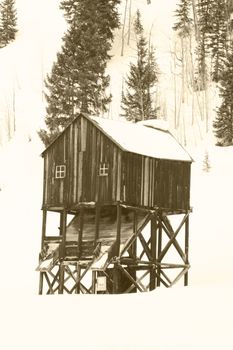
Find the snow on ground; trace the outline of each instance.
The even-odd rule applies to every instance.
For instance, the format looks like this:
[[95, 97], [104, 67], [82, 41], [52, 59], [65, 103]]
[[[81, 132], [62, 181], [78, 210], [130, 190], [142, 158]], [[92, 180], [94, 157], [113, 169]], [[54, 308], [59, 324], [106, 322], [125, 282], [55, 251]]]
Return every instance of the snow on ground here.
[[38, 296], [38, 274], [35, 270], [40, 245], [41, 227], [42, 175], [41, 143], [35, 138], [30, 142], [19, 136], [0, 151], [1, 173], [0, 210], [1, 214], [0, 256], [1, 268], [1, 324], [2, 334], [0, 340], [0, 345], [3, 350], [24, 349], [62, 349], [69, 347], [104, 350], [133, 349], [160, 350], [179, 349], [183, 350], [210, 349], [232, 350], [233, 346], [232, 330], [233, 320], [233, 305], [232, 296], [233, 288], [232, 255], [233, 244], [232, 225], [233, 208], [230, 201], [233, 196], [232, 178], [233, 174], [232, 160], [233, 156], [233, 147], [225, 148], [209, 147], [210, 172], [206, 173], [202, 169], [204, 154], [203, 149], [194, 155], [196, 161], [193, 165], [192, 180], [192, 203], [194, 210], [191, 216], [190, 239], [190, 256], [191, 268], [188, 288], [179, 285], [170, 289], [160, 288], [151, 293], [132, 295], [108, 296], [68, 295], [58, 296]]

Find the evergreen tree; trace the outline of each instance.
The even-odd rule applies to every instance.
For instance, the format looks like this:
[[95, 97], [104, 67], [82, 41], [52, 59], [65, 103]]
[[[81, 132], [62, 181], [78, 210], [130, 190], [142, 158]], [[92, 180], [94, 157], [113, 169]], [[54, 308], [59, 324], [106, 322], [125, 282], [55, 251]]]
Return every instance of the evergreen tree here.
[[210, 47], [210, 36], [213, 30], [213, 13], [212, 8], [213, 4], [213, 0], [199, 0], [197, 4], [198, 27], [199, 31], [199, 35], [197, 47], [197, 55], [198, 59], [197, 62], [198, 70], [197, 68], [198, 74], [197, 80], [198, 82], [198, 87], [202, 89], [206, 89], [206, 82], [208, 78], [207, 59], [209, 57]]
[[215, 130], [215, 134], [218, 140], [218, 144], [224, 146], [233, 145], [233, 52], [231, 49], [231, 53], [228, 56], [224, 69], [221, 75], [220, 86], [220, 95], [222, 99], [222, 102], [220, 106], [217, 111], [217, 115], [216, 119], [213, 124]]
[[17, 20], [15, 6], [15, 1], [13, 0], [4, 0], [0, 5], [0, 47], [3, 47], [15, 39], [15, 35], [17, 31]]
[[179, 3], [178, 8], [175, 12], [175, 15], [177, 19], [177, 21], [174, 26], [173, 29], [178, 32], [181, 37], [186, 37], [190, 35], [192, 30], [193, 23], [193, 19], [192, 19], [190, 14], [191, 6], [191, 0], [180, 0], [180, 5]]
[[45, 121], [49, 132], [41, 130], [39, 134], [45, 143], [51, 142], [77, 114], [81, 112], [99, 114], [105, 112], [112, 96], [107, 96], [106, 91], [109, 84], [109, 77], [105, 73], [105, 68], [110, 57], [108, 52], [111, 48], [113, 37], [113, 30], [118, 27], [119, 23], [118, 14], [116, 8], [120, 0], [101, 0], [97, 1], [85, 0], [69, 0], [62, 2], [61, 6], [65, 12], [65, 16], [69, 24], [69, 28], [63, 39], [63, 43], [61, 52], [57, 54], [57, 59], [52, 68], [51, 74], [47, 76], [46, 85], [48, 91], [46, 98], [48, 103], [47, 110], [47, 115]]
[[154, 107], [152, 99], [152, 90], [158, 81], [158, 68], [155, 60], [153, 47], [148, 49], [148, 44], [144, 36], [144, 31], [141, 22], [139, 10], [137, 11], [137, 15], [134, 26], [137, 42], [137, 60], [136, 64], [131, 63], [129, 75], [127, 76], [126, 83], [127, 86], [126, 91], [122, 96], [122, 105], [123, 115], [129, 120], [136, 120], [134, 121], [157, 118], [156, 117], [157, 108]]
[[227, 52], [227, 20], [226, 5], [225, 0], [215, 0], [212, 5], [212, 18], [214, 19], [212, 25], [212, 30], [210, 34], [210, 41], [209, 46], [211, 50], [212, 66], [212, 77], [213, 81], [218, 82], [220, 78], [221, 73], [224, 67], [224, 64]]

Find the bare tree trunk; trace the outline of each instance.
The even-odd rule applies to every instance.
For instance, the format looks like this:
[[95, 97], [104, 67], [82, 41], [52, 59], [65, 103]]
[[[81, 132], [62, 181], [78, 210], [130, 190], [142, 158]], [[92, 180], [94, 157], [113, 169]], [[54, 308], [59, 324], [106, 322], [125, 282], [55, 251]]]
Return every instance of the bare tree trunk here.
[[195, 37], [197, 41], [198, 43], [199, 41], [199, 35], [198, 20], [196, 8], [196, 0], [192, 0], [192, 5], [193, 13], [194, 23]]
[[126, 17], [127, 10], [128, 0], [126, 0], [125, 3], [125, 8], [123, 20], [122, 35], [122, 42], [121, 51], [121, 55], [122, 57], [124, 53], [124, 49], [125, 33]]
[[128, 26], [128, 38], [127, 43], [129, 46], [130, 41], [131, 27], [131, 14], [132, 4], [132, 0], [130, 0], [129, 5], [129, 11]]

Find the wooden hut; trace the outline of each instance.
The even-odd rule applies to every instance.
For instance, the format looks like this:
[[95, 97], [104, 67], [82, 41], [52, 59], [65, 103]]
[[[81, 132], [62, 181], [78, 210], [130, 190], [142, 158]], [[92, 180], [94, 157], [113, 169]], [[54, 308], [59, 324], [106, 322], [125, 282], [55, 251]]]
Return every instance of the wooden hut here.
[[[43, 153], [44, 163], [44, 175], [42, 244], [38, 269], [40, 273], [40, 282], [39, 293], [118, 293], [152, 290], [160, 285], [171, 286], [184, 276], [184, 284], [188, 284], [188, 249], [190, 198], [190, 179], [191, 157], [167, 130], [162, 130], [152, 121], [134, 123], [98, 118], [80, 114]], [[49, 212], [57, 212], [60, 216], [59, 234], [47, 236], [46, 227], [47, 216]], [[164, 262], [169, 255], [177, 255], [177, 262]], [[173, 216], [180, 221], [177, 230], [173, 228]], [[72, 214], [72, 220], [68, 223], [66, 218]], [[177, 240], [178, 235], [182, 236], [182, 244]]]

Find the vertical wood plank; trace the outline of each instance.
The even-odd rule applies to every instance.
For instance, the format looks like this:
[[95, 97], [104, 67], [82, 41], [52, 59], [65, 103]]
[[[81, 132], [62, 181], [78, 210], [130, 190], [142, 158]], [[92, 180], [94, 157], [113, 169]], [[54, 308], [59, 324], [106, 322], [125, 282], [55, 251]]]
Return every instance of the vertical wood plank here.
[[123, 176], [122, 171], [123, 167], [122, 166], [122, 153], [119, 149], [118, 151], [118, 158], [117, 163], [118, 161], [117, 168], [118, 166], [117, 181], [117, 201], [123, 200], [124, 202], [123, 191], [124, 193], [123, 189], [124, 183], [123, 185], [122, 176]]

